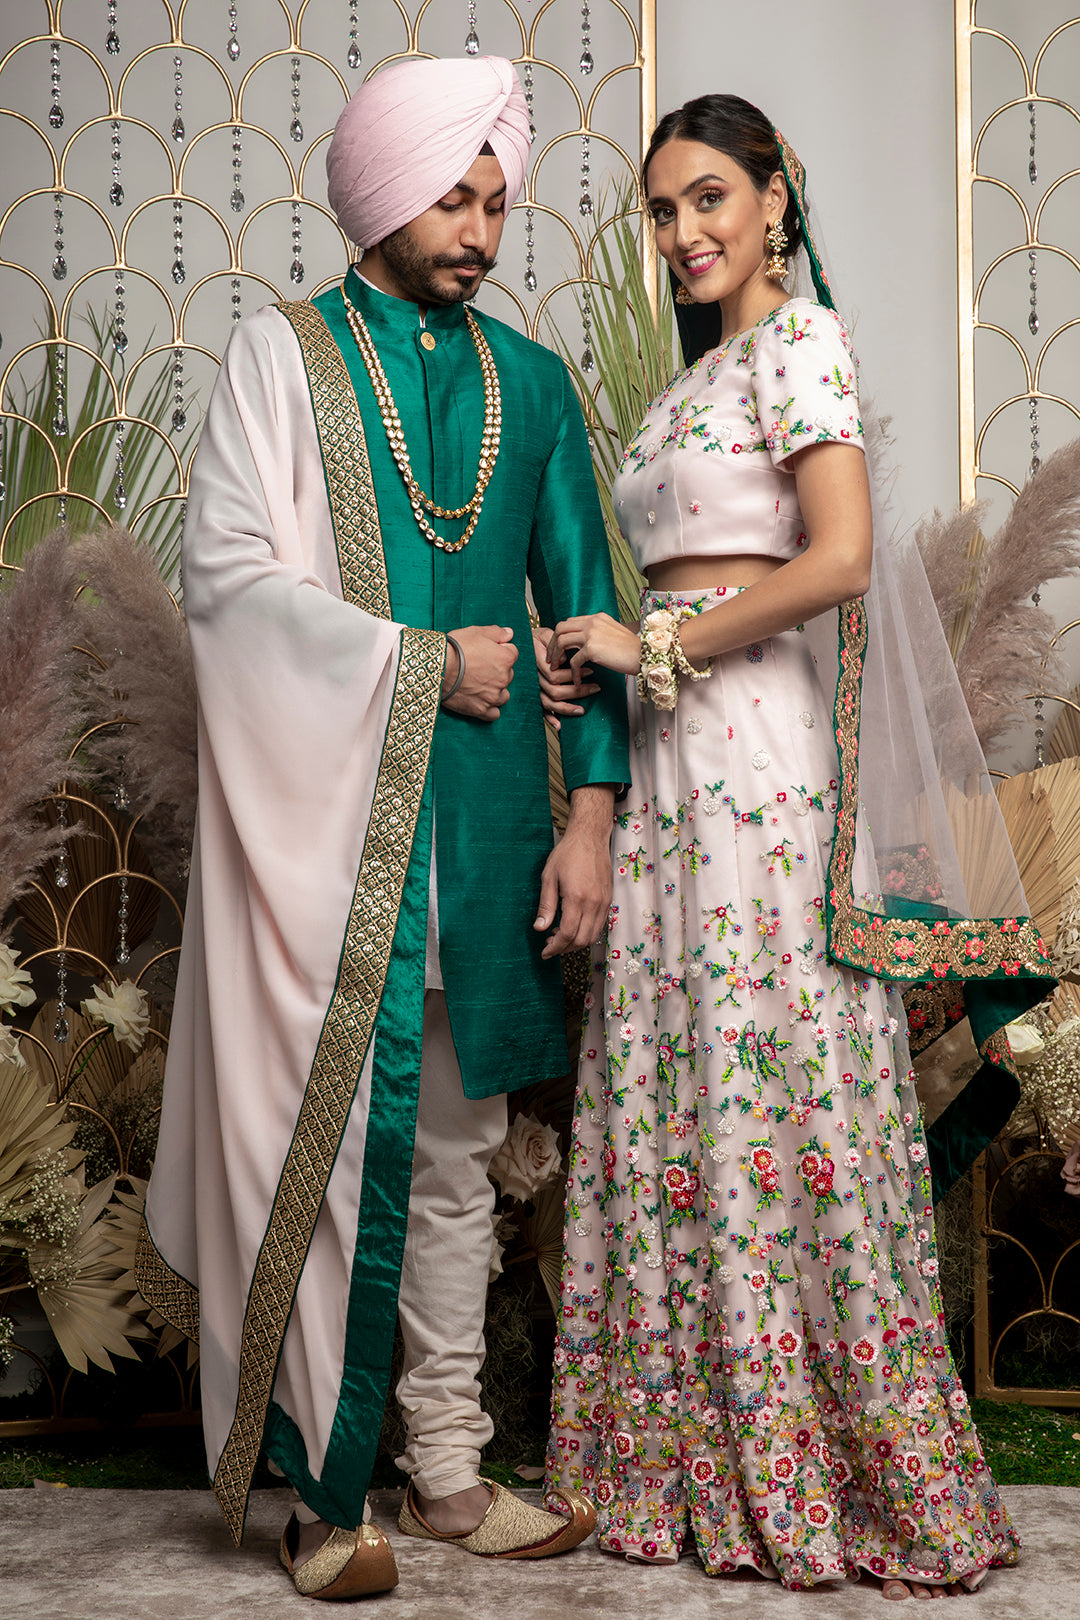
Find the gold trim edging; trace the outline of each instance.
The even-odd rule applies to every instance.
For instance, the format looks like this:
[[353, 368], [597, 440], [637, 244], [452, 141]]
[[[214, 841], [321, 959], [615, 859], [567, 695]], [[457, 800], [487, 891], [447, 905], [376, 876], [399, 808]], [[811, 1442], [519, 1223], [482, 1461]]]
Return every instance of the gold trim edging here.
[[[350, 911], [338, 977], [252, 1279], [242, 1333], [238, 1397], [233, 1423], [215, 1473], [214, 1490], [234, 1539], [238, 1543], [283, 1343], [301, 1272], [368, 1049], [383, 990], [425, 782], [445, 660], [445, 637], [432, 629], [403, 628], [398, 673], [362, 859]], [[340, 353], [321, 315], [308, 304], [279, 305], [297, 335], [308, 371], [313, 407], [324, 457], [345, 600], [378, 617], [389, 619], [389, 598], [380, 528], [357, 399]]]
[[153, 1242], [144, 1219], [141, 1223], [136, 1248], [134, 1271], [136, 1286], [142, 1298], [170, 1324], [191, 1340], [199, 1342], [199, 1291], [165, 1262]]
[[293, 328], [301, 348], [308, 373], [333, 522], [345, 599], [374, 617], [390, 620], [390, 603], [379, 519], [362, 420], [347, 365], [321, 313], [308, 301], [279, 302], [278, 308]]

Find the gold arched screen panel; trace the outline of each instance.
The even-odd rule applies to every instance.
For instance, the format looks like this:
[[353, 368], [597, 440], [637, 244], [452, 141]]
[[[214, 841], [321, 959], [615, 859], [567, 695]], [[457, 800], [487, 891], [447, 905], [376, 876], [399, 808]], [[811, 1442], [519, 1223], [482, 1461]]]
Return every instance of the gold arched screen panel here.
[[502, 54], [515, 60], [527, 88], [536, 135], [524, 192], [506, 226], [499, 263], [480, 296], [484, 308], [544, 341], [555, 324], [572, 349], [589, 347], [587, 284], [597, 232], [618, 188], [632, 184], [655, 119], [655, 0], [239, 0], [8, 0], [0, 16], [0, 126], [6, 158], [0, 188], [0, 569], [15, 567], [35, 540], [62, 519], [84, 528], [99, 514], [122, 521], [157, 551], [165, 576], [173, 578], [190, 462], [213, 377], [234, 319], [268, 301], [314, 293], [341, 275], [349, 250], [326, 205], [325, 153], [336, 117], [352, 89], [385, 62], [404, 55]]
[[1002, 0], [956, 0], [958, 282], [961, 499], [990, 496], [996, 506], [1009, 501], [1044, 456], [1080, 431], [1080, 106], [1080, 21], [1075, 0], [1036, 0], [1021, 9]]

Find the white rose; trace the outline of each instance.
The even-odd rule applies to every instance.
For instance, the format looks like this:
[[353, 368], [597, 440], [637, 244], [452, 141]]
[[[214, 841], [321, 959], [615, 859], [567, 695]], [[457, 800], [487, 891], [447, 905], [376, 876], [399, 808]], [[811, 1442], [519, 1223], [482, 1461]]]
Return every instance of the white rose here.
[[646, 629], [643, 634], [642, 639], [648, 647], [659, 652], [664, 652], [671, 648], [673, 641], [673, 633], [671, 629]]
[[550, 1125], [542, 1125], [532, 1115], [519, 1115], [514, 1120], [503, 1143], [494, 1155], [489, 1167], [489, 1174], [505, 1195], [522, 1202], [557, 1180], [562, 1164], [556, 1133]]
[[674, 615], [668, 610], [662, 609], [655, 609], [645, 616], [643, 623], [646, 630], [672, 630], [675, 623]]
[[11, 1010], [15, 1006], [29, 1006], [36, 1000], [30, 975], [24, 970], [16, 967], [18, 954], [0, 943], [0, 1013]]
[[20, 1068], [25, 1068], [25, 1060], [22, 1056], [19, 1042], [14, 1031], [8, 1026], [0, 1023], [0, 1065], [11, 1063]]
[[143, 1046], [150, 1021], [147, 995], [129, 978], [117, 985], [111, 981], [109, 990], [95, 985], [94, 994], [83, 1003], [83, 1012], [91, 1019], [111, 1025], [116, 1040], [126, 1045], [134, 1052], [138, 1052]]
[[646, 670], [646, 686], [655, 709], [674, 709], [677, 691], [675, 679], [670, 669], [663, 665], [653, 665]]
[[1038, 1031], [1032, 1026], [1023, 1022], [1014, 1022], [1005, 1026], [1013, 1061], [1019, 1065], [1028, 1065], [1037, 1061], [1044, 1049], [1044, 1043]]

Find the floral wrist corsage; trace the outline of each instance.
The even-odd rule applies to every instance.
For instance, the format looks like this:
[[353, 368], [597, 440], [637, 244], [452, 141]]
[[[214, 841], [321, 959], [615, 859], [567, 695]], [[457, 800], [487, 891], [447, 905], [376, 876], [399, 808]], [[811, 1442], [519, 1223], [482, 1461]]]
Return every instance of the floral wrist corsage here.
[[682, 605], [677, 610], [657, 609], [647, 614], [642, 624], [640, 665], [637, 680], [637, 690], [642, 701], [651, 700], [656, 709], [674, 710], [678, 693], [678, 678], [680, 672], [695, 680], [705, 679], [711, 672], [711, 659], [703, 670], [695, 670], [683, 653], [679, 637], [679, 627], [684, 620], [695, 616], [692, 607]]

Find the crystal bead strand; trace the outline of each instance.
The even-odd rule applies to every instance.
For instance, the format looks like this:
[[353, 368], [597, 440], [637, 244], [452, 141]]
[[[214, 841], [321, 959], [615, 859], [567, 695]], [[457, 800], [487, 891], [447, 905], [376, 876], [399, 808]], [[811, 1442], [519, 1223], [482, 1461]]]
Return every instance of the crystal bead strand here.
[[129, 879], [126, 871], [122, 871], [119, 876], [120, 899], [118, 909], [118, 943], [115, 961], [118, 966], [126, 966], [130, 961], [130, 954], [128, 946], [129, 892]]
[[58, 40], [52, 40], [50, 47], [51, 104], [48, 115], [48, 121], [51, 129], [58, 130], [64, 126], [64, 113], [61, 102], [61, 73], [60, 44]]
[[465, 44], [465, 51], [467, 55], [475, 57], [479, 55], [481, 47], [477, 28], [476, 9], [476, 0], [468, 0], [467, 11], [468, 29]]
[[186, 281], [186, 268], [183, 256], [183, 202], [181, 196], [177, 195], [173, 198], [173, 236], [174, 258], [171, 270], [172, 279], [175, 285], [181, 286]]
[[1037, 184], [1038, 172], [1036, 161], [1036, 112], [1035, 103], [1032, 99], [1028, 104], [1030, 132], [1028, 174], [1029, 182], [1033, 185]]
[[[531, 293], [536, 293], [538, 284], [535, 267], [534, 209], [531, 199], [526, 205], [525, 211], [526, 221], [525, 237], [526, 249], [526, 266], [523, 279], [526, 290]], [[530, 140], [535, 139], [533, 65], [531, 60], [525, 62], [523, 69], [524, 90], [528, 114], [530, 133]]]
[[226, 48], [226, 53], [230, 62], [236, 62], [240, 55], [240, 46], [237, 33], [237, 9], [236, 0], [230, 0], [228, 8], [228, 38]]
[[[68, 887], [70, 879], [67, 861], [66, 839], [60, 847], [54, 872], [54, 882], [56, 887], [63, 890]], [[56, 802], [57, 818], [57, 827], [62, 833], [67, 831], [67, 803], [65, 798], [59, 797]]]
[[182, 57], [179, 53], [173, 56], [174, 76], [174, 118], [171, 128], [172, 139], [178, 144], [184, 143], [186, 134], [182, 113], [183, 81], [183, 70]]
[[290, 139], [295, 143], [303, 142], [304, 134], [300, 115], [301, 111], [301, 67], [299, 55], [291, 57], [291, 104], [292, 118], [289, 129]]
[[234, 324], [241, 319], [241, 282], [239, 276], [233, 276], [231, 280], [231, 319]]
[[117, 0], [107, 0], [107, 32], [105, 42], [106, 53], [114, 56], [120, 53], [121, 43], [117, 25]]
[[[1035, 768], [1041, 768], [1045, 766], [1044, 741], [1045, 730], [1044, 725], [1044, 696], [1040, 693], [1034, 698], [1035, 718], [1034, 731], [1035, 753]], [[1038, 608], [1041, 601], [1041, 590], [1038, 586], [1033, 593], [1031, 599], [1034, 606]]]
[[108, 196], [109, 203], [118, 209], [124, 203], [124, 191], [121, 181], [121, 125], [118, 117], [111, 120], [111, 167], [112, 181]]
[[232, 129], [232, 189], [229, 200], [231, 210], [235, 213], [243, 212], [245, 200], [242, 188], [242, 127], [235, 124]]
[[58, 189], [54, 194], [54, 257], [51, 267], [53, 278], [58, 281], [63, 281], [67, 275], [67, 265], [64, 253], [64, 226], [63, 193]]
[[51, 425], [53, 436], [58, 439], [67, 438], [69, 431], [66, 401], [67, 382], [66, 377], [66, 349], [58, 343], [55, 350], [54, 369], [55, 393], [56, 397], [54, 418]]
[[124, 446], [125, 424], [122, 420], [116, 423], [115, 434], [115, 452], [113, 502], [118, 512], [126, 510], [127, 500], [124, 465]]
[[66, 1002], [67, 986], [66, 953], [61, 949], [57, 954], [57, 1009], [53, 1032], [53, 1039], [58, 1044], [66, 1044], [70, 1035], [70, 1028], [67, 1016], [67, 1006]]
[[594, 68], [594, 61], [591, 51], [590, 33], [591, 25], [589, 0], [582, 0], [581, 53], [579, 64], [579, 71], [584, 76], [592, 75]]
[[113, 343], [116, 353], [122, 356], [126, 352], [129, 340], [126, 331], [126, 293], [123, 265], [117, 265], [115, 272], [114, 292], [115, 296], [113, 322]]
[[356, 71], [361, 65], [361, 53], [358, 42], [358, 0], [348, 0], [349, 22], [349, 42], [346, 59], [348, 68]]
[[175, 433], [183, 433], [187, 426], [187, 420], [184, 399], [184, 370], [185, 352], [183, 347], [177, 343], [174, 349], [172, 372], [173, 402], [173, 410], [171, 420], [171, 430]]

